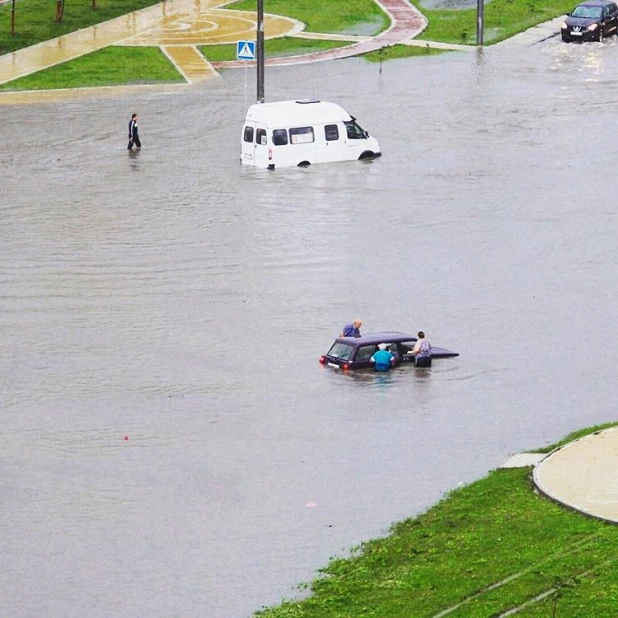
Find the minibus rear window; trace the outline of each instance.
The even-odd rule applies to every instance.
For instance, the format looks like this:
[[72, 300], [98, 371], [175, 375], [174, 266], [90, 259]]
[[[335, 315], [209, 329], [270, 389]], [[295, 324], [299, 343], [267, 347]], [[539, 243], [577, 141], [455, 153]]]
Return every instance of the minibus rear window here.
[[282, 145], [288, 145], [288, 140], [287, 131], [288, 130], [284, 129], [273, 130], [273, 143], [275, 146]]
[[325, 125], [325, 137], [326, 141], [335, 141], [339, 139], [339, 134], [338, 127], [335, 123], [330, 125]]
[[290, 140], [291, 144], [295, 144], [308, 143], [314, 142], [314, 134], [313, 127], [300, 127], [289, 129]]
[[266, 145], [267, 143], [267, 134], [265, 129], [258, 128], [256, 131], [256, 143], [260, 145]]
[[252, 126], [245, 126], [244, 133], [244, 141], [247, 142], [253, 142], [254, 131]]

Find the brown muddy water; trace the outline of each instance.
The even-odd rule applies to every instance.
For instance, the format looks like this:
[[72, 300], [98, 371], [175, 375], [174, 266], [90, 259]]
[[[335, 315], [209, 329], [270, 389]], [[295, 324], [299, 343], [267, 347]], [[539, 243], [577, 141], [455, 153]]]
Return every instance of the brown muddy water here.
[[[490, 48], [482, 55], [461, 53], [386, 63], [382, 70], [359, 59], [269, 70], [265, 89], [269, 100], [313, 96], [342, 103], [382, 143], [382, 159], [267, 172], [239, 166], [239, 138], [245, 104], [254, 100], [253, 75], [246, 95], [244, 71], [226, 72], [222, 81], [168, 93], [90, 97], [51, 103], [2, 107], [0, 166], [0, 384], [2, 396], [0, 439], [0, 615], [15, 618], [247, 617], [256, 609], [291, 596], [330, 559], [363, 541], [387, 533], [391, 523], [426, 509], [450, 489], [479, 478], [517, 452], [551, 443], [575, 429], [616, 419], [618, 342], [615, 176], [618, 46], [615, 41], [571, 47], [553, 39], [531, 48]], [[342, 325], [360, 315], [366, 330], [425, 330], [432, 342], [460, 351], [461, 357], [436, 362], [428, 373], [401, 368], [387, 375], [340, 375], [317, 363]], [[126, 153], [125, 127], [133, 110], [140, 114], [143, 151]]]

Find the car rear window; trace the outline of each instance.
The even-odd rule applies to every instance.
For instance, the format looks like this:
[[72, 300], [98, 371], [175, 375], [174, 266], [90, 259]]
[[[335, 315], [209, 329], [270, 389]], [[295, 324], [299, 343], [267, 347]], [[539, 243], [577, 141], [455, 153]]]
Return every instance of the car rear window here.
[[351, 345], [339, 342], [335, 342], [332, 346], [327, 355], [337, 359], [344, 360], [349, 360], [353, 347]]

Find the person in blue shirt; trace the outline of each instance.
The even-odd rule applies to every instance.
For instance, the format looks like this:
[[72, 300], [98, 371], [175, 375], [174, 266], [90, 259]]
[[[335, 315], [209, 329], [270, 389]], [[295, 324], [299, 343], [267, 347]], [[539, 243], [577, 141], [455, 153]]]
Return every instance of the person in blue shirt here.
[[387, 349], [387, 344], [382, 343], [378, 345], [379, 349], [374, 353], [370, 360], [374, 364], [374, 368], [376, 372], [385, 372], [390, 370], [395, 358], [393, 354]]
[[360, 319], [356, 318], [352, 323], [345, 326], [340, 334], [340, 337], [357, 337], [355, 338], [361, 337], [360, 328], [362, 326], [362, 322]]

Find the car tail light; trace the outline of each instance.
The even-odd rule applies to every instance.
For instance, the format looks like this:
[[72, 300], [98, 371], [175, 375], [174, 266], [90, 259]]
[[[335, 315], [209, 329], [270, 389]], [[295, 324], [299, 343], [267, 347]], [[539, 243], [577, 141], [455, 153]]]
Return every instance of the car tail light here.
[[345, 371], [349, 370], [350, 366], [349, 363], [345, 363], [342, 365], [342, 369]]
[[319, 359], [319, 361], [323, 366], [326, 362], [326, 358], [325, 356], [321, 356]]

